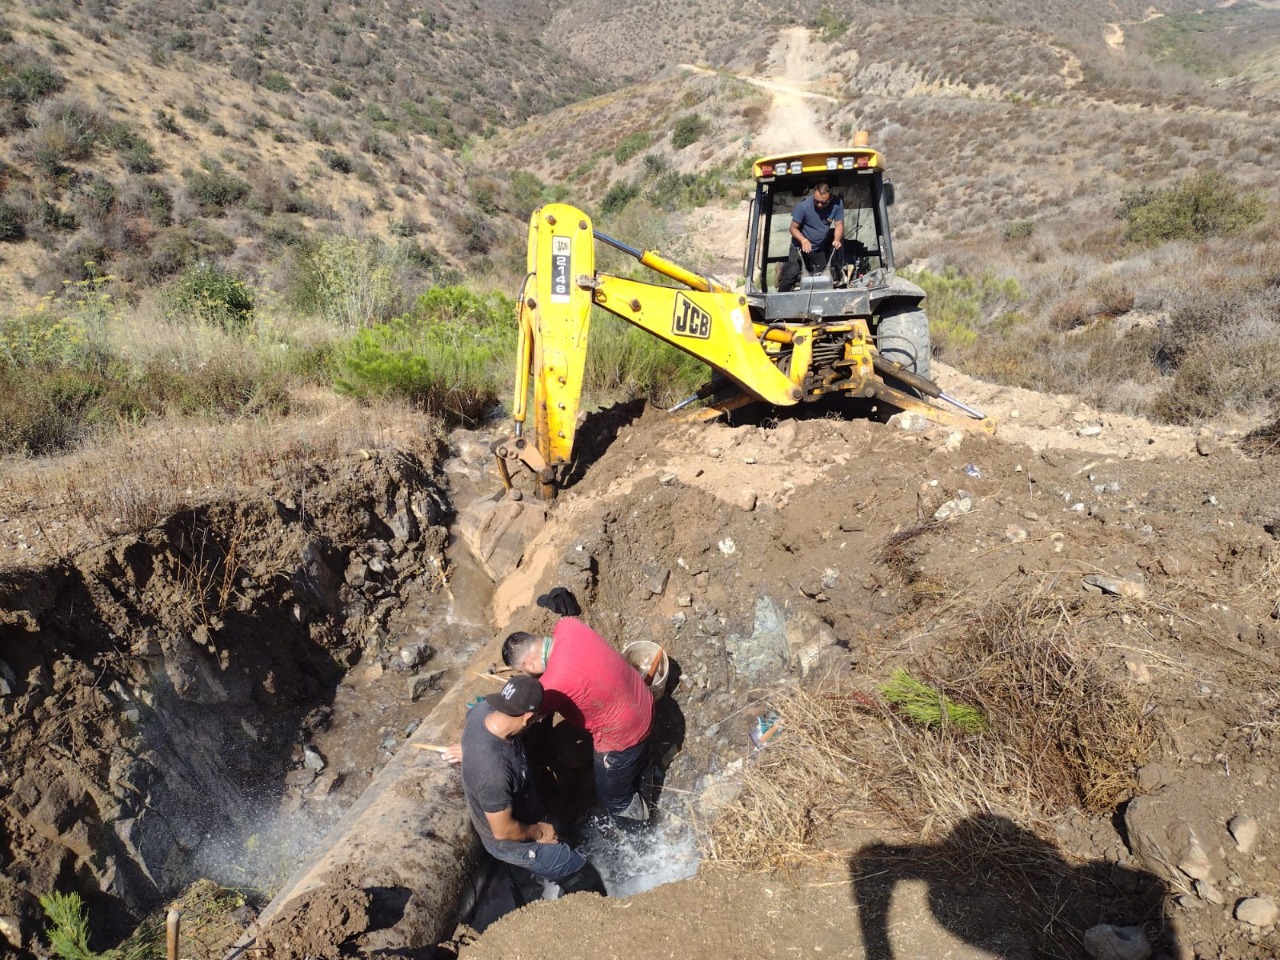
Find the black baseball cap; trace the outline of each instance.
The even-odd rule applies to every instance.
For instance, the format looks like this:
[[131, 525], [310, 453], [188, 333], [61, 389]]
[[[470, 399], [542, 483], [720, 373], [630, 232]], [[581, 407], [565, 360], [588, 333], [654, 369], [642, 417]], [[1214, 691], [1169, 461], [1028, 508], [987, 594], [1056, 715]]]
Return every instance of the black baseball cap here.
[[537, 678], [525, 675], [518, 675], [510, 679], [500, 691], [486, 695], [485, 701], [496, 711], [511, 717], [521, 716], [527, 713], [535, 713], [540, 709], [543, 699], [543, 687]]

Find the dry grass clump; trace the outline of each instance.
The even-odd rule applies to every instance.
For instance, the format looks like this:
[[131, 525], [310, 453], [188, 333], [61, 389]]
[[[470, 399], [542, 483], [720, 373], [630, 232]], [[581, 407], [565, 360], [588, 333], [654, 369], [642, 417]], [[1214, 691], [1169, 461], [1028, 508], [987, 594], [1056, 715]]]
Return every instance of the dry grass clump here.
[[1010, 782], [1029, 802], [1028, 813], [1054, 811], [1074, 804], [1091, 813], [1105, 813], [1133, 792], [1135, 772], [1155, 741], [1155, 728], [1126, 689], [1115, 682], [1097, 654], [1081, 634], [1074, 612], [1063, 601], [1034, 598], [1022, 603], [1012, 600], [972, 609], [968, 631], [945, 661], [927, 665], [920, 673], [954, 699], [978, 707], [989, 720], [991, 736], [1003, 753], [1018, 761], [1009, 768], [1026, 771], [1023, 779]]
[[848, 690], [790, 690], [772, 701], [782, 730], [744, 771], [742, 793], [722, 809], [712, 828], [710, 858], [761, 868], [824, 855], [822, 844], [835, 838], [840, 820], [874, 805], [927, 840], [976, 815], [1003, 814], [1042, 832], [1047, 821], [1072, 806], [1090, 813], [1105, 813], [1133, 792], [1135, 772], [1152, 747], [1156, 732], [1139, 705], [1113, 679], [1080, 633], [1080, 625], [1062, 602], [1043, 599], [982, 603], [973, 605], [961, 635], [946, 649], [910, 665], [913, 673], [946, 699], [981, 712], [987, 729], [970, 734], [952, 724], [920, 725], [880, 695]]
[[866, 729], [879, 708], [872, 700], [857, 693], [818, 693], [795, 688], [775, 699], [772, 705], [780, 717], [778, 735], [744, 770], [741, 792], [718, 811], [707, 844], [707, 859], [762, 869], [825, 855], [817, 842], [831, 823], [869, 800], [877, 769], [873, 758], [867, 757]]
[[1251, 455], [1259, 457], [1280, 454], [1280, 417], [1259, 427], [1248, 434], [1241, 443], [1242, 448]]

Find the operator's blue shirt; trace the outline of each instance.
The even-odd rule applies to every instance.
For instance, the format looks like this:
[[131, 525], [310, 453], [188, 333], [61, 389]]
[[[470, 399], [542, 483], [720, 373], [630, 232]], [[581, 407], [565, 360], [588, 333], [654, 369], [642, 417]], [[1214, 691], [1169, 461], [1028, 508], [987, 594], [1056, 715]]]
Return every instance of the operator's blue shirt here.
[[798, 225], [803, 234], [815, 248], [824, 247], [836, 222], [843, 222], [844, 214], [842, 199], [833, 193], [825, 211], [816, 210], [813, 193], [799, 202], [792, 215], [792, 221]]

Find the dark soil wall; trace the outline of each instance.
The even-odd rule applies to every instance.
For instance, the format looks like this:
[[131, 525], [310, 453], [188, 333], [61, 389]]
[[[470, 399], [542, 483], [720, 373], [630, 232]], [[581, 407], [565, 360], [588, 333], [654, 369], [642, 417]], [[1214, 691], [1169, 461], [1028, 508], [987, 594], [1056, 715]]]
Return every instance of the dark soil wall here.
[[53, 890], [81, 892], [103, 940], [125, 933], [138, 918], [192, 878], [188, 870], [212, 826], [245, 817], [279, 798], [285, 772], [300, 754], [300, 720], [314, 707], [326, 702], [347, 667], [359, 659], [366, 644], [378, 644], [402, 588], [441, 569], [445, 508], [430, 465], [406, 454], [373, 455], [315, 469], [302, 496], [276, 489], [234, 504], [209, 504], [173, 517], [161, 527], [91, 548], [47, 568], [0, 570], [0, 911], [0, 934], [18, 951], [29, 952], [42, 922], [36, 896]]

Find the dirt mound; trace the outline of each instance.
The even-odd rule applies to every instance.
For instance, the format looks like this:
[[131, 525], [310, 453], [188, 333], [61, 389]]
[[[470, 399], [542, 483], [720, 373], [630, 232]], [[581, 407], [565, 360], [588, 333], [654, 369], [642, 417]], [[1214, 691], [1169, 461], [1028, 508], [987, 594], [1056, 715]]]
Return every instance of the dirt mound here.
[[[1071, 874], [1053, 950], [1078, 949], [1085, 929], [1099, 922], [1141, 927], [1158, 952], [1264, 956], [1275, 933], [1234, 918], [1236, 900], [1280, 894], [1280, 879], [1261, 846], [1242, 853], [1226, 826], [1236, 816], [1254, 817], [1274, 850], [1277, 691], [1276, 544], [1269, 530], [1280, 508], [1273, 472], [1223, 438], [1107, 417], [1100, 429], [1079, 404], [993, 396], [1021, 413], [1017, 442], [930, 428], [915, 433], [865, 421], [783, 420], [756, 426], [677, 426], [653, 414], [624, 429], [552, 511], [553, 530], [536, 544], [518, 592], [527, 599], [561, 582], [582, 599], [587, 620], [621, 646], [638, 639], [661, 642], [674, 661], [682, 731], [668, 747], [667, 785], [704, 796], [758, 766], [749, 735], [758, 715], [794, 686], [859, 692], [873, 702], [896, 666], [944, 675], [951, 654], [987, 610], [1040, 609], [1027, 629], [1070, 635], [1072, 650], [1138, 705], [1157, 733], [1154, 743], [1135, 741], [1106, 802], [1015, 798], [997, 784], [969, 784], [943, 760], [935, 779], [954, 787], [956, 810], [940, 814], [923, 788], [862, 780], [875, 772], [864, 753], [853, 757], [841, 784], [812, 783], [812, 797], [795, 796], [793, 816], [808, 823], [805, 844], [819, 874], [759, 881], [714, 871], [623, 904], [576, 896], [519, 911], [461, 950], [461, 956], [697, 956], [696, 940], [720, 955], [787, 956], [787, 950], [840, 949], [845, 956], [888, 956], [867, 938], [866, 911], [890, 911], [894, 949], [905, 955], [934, 940], [961, 955], [1042, 955], [1047, 948], [1032, 927], [1048, 882], [984, 886], [956, 852], [973, 848], [972, 800], [1013, 817], [1037, 857]], [[870, 905], [853, 893], [857, 853], [877, 842], [886, 849], [936, 852], [931, 874], [896, 868], [896, 890]], [[1165, 798], [1155, 819], [1118, 830], [1119, 815], [1133, 796]], [[1196, 876], [1181, 829], [1195, 835], [1214, 865]], [[865, 722], [884, 739], [899, 735], [888, 718]], [[710, 816], [715, 807], [678, 808], [681, 816]], [[1129, 916], [1117, 916], [1130, 893], [1139, 898]], [[788, 751], [786, 727], [768, 751]], [[998, 903], [999, 924], [979, 922]]]
[[[783, 419], [736, 425], [680, 425], [654, 410], [613, 409], [516, 573], [496, 589], [490, 625], [449, 621], [427, 632], [418, 612], [433, 591], [488, 594], [446, 566], [443, 489], [428, 462], [402, 453], [368, 453], [313, 466], [304, 502], [292, 485], [178, 514], [141, 537], [116, 538], [35, 568], [6, 568], [0, 646], [7, 737], [0, 801], [6, 836], [0, 931], [29, 953], [40, 933], [32, 894], [55, 888], [87, 890], [91, 916], [117, 920], [108, 940], [188, 876], [212, 822], [233, 821], [264, 800], [296, 812], [316, 793], [355, 791], [414, 727], [407, 714], [375, 709], [375, 698], [404, 686], [388, 673], [446, 643], [459, 664], [506, 628], [543, 629], [552, 617], [533, 600], [559, 584], [574, 590], [590, 623], [620, 646], [639, 639], [661, 642], [673, 668], [657, 745], [664, 766], [663, 815], [690, 824], [718, 860], [694, 877], [628, 900], [575, 897], [535, 904], [454, 943], [462, 956], [786, 956], [797, 950], [875, 957], [950, 950], [954, 956], [1072, 955], [1093, 923], [1140, 928], [1158, 952], [1248, 957], [1274, 952], [1275, 929], [1236, 918], [1236, 903], [1276, 899], [1278, 724], [1275, 522], [1280, 509], [1271, 458], [1246, 458], [1230, 437], [1171, 430], [1141, 445], [1143, 425], [1108, 418], [1096, 434], [1078, 405], [994, 394], [987, 405], [1006, 418], [1015, 404], [1028, 442], [835, 418]], [[984, 649], [1015, 633], [1028, 641], [1024, 658], [1087, 668], [1085, 686], [1135, 706], [1151, 738], [1117, 733], [1118, 748], [1091, 742], [1103, 703], [1021, 724], [1045, 672], [1009, 670], [994, 683]], [[910, 726], [886, 703], [883, 687], [900, 667], [984, 711], [1002, 733], [1008, 777], [982, 765], [992, 739], [952, 740]], [[800, 698], [847, 705], [836, 763], [803, 752], [817, 731], [793, 711]], [[455, 469], [484, 485], [484, 437], [458, 435]], [[359, 922], [320, 932], [313, 952], [359, 950]], [[750, 735], [771, 711], [781, 722], [766, 751], [755, 752]], [[1016, 752], [1021, 729], [1047, 739], [1049, 750]], [[780, 807], [766, 804], [768, 784], [794, 782]], [[453, 702], [487, 688], [468, 673]], [[355, 766], [322, 756], [344, 742]]]

